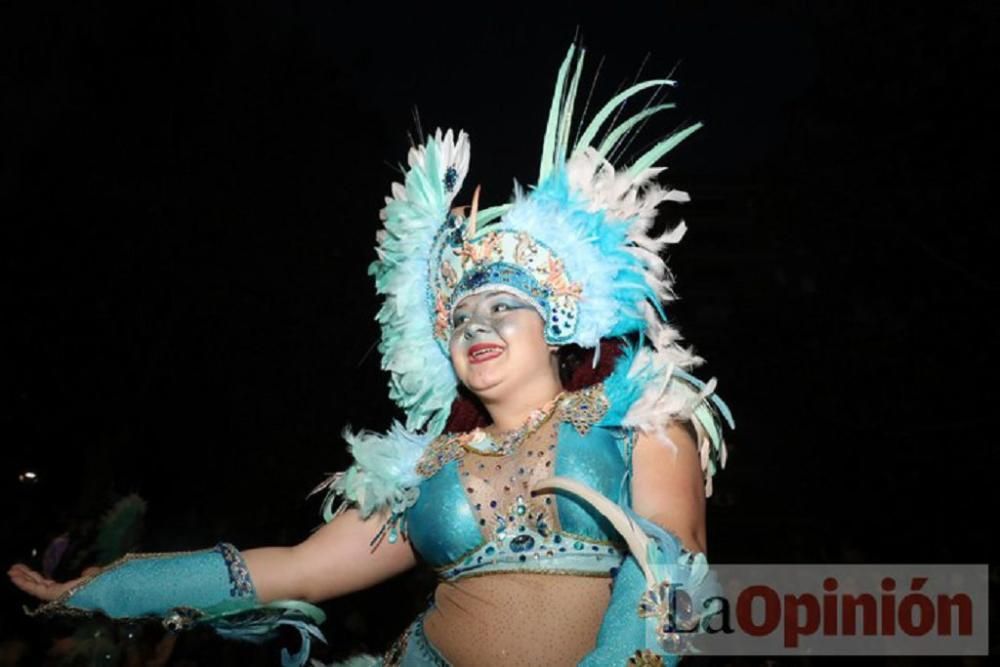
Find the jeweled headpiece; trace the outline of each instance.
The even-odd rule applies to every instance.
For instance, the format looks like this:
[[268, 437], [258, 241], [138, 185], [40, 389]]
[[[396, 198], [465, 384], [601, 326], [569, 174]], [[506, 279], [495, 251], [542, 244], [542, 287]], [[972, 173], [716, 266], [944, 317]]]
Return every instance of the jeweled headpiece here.
[[462, 297], [492, 288], [510, 291], [532, 302], [544, 320], [547, 343], [597, 347], [602, 339], [642, 331], [655, 346], [668, 337], [671, 345], [677, 336], [666, 331], [662, 302], [673, 299], [672, 277], [660, 255], [665, 245], [678, 242], [686, 231], [683, 223], [657, 236], [650, 233], [659, 203], [688, 201], [686, 193], [660, 186], [654, 179], [663, 169], [654, 166], [665, 154], [702, 125], [693, 124], [663, 139], [624, 168], [613, 165], [610, 158], [648, 118], [675, 105], [669, 103], [651, 104], [615, 125], [623, 103], [644, 91], [660, 92], [675, 83], [664, 78], [637, 83], [618, 94], [599, 110], [570, 145], [574, 106], [585, 53], [571, 46], [560, 69], [544, 137], [538, 183], [529, 193], [516, 187], [512, 203], [478, 211], [478, 188], [471, 213], [467, 217], [452, 211], [452, 201], [461, 188], [469, 165], [469, 142], [466, 133], [439, 130], [424, 144], [410, 150], [404, 184], [394, 183], [381, 215], [385, 228], [378, 233], [378, 258], [369, 269], [385, 301], [377, 317], [382, 327], [382, 366], [391, 372], [390, 397], [407, 412], [406, 428], [440, 434], [458, 389], [448, 354], [452, 310]]

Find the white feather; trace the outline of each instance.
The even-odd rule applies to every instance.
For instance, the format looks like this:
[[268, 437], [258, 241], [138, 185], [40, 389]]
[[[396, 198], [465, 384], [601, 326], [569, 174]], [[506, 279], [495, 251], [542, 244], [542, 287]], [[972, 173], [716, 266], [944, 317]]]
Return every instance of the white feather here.
[[532, 491], [539, 491], [555, 489], [567, 491], [588, 503], [609, 521], [618, 533], [625, 539], [631, 553], [636, 559], [647, 581], [648, 587], [653, 587], [658, 583], [648, 559], [651, 540], [639, 526], [615, 503], [582, 482], [564, 477], [550, 477], [538, 481], [532, 486]]

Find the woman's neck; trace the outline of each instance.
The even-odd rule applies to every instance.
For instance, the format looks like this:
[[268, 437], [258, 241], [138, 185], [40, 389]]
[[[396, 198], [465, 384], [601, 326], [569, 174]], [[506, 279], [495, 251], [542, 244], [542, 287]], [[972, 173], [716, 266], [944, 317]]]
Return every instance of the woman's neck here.
[[493, 422], [492, 426], [488, 430], [495, 432], [502, 432], [514, 430], [522, 426], [526, 422], [533, 412], [542, 408], [558, 396], [564, 390], [557, 377], [550, 378], [546, 377], [545, 380], [519, 390], [516, 394], [497, 401], [483, 401], [484, 406], [489, 413]]

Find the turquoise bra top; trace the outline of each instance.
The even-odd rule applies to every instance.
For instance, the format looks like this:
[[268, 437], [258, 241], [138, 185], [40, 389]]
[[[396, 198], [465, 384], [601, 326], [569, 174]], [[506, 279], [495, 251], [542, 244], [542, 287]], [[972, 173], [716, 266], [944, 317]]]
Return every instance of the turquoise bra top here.
[[604, 517], [573, 495], [557, 491], [530, 495], [531, 483], [552, 476], [567, 477], [581, 482], [618, 504], [630, 505], [629, 475], [634, 434], [628, 429], [595, 427], [608, 408], [600, 387], [567, 395], [557, 404], [549, 420], [508, 455], [489, 455], [469, 446], [477, 433], [443, 436], [433, 442], [417, 467], [424, 477], [419, 486], [419, 498], [405, 513], [404, 528], [416, 551], [446, 580], [490, 572], [547, 572], [606, 575], [620, 565], [628, 548]]
[[[433, 436], [409, 431], [397, 423], [387, 434], [344, 432], [356, 461], [345, 471], [334, 474], [315, 490], [329, 489], [322, 509], [327, 522], [349, 507], [357, 507], [363, 519], [381, 511], [387, 518], [372, 543], [410, 539], [415, 550], [446, 580], [492, 572], [538, 572], [605, 575], [619, 565], [627, 550], [623, 540], [599, 512], [570, 492], [544, 488], [539, 482], [553, 476], [580, 482], [620, 506], [631, 508], [631, 463], [637, 429], [654, 429], [673, 418], [689, 419], [696, 432], [707, 496], [711, 493], [711, 477], [725, 462], [723, 423], [733, 426], [728, 407], [713, 393], [714, 383], [706, 384], [672, 365], [665, 371], [652, 368], [633, 350], [616, 363], [615, 371], [604, 382], [564, 395], [526, 427], [527, 435], [498, 445], [481, 431]], [[650, 385], [658, 387], [656, 400], [639, 402]], [[342, 495], [346, 501], [334, 512], [331, 504]]]

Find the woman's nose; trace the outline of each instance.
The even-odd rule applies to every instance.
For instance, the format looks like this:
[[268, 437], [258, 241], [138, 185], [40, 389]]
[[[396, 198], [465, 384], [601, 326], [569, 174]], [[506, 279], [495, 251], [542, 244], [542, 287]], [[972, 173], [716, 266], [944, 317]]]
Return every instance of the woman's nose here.
[[489, 324], [483, 320], [477, 317], [472, 317], [466, 326], [465, 335], [466, 339], [471, 339], [477, 335], [487, 332], [490, 330]]

